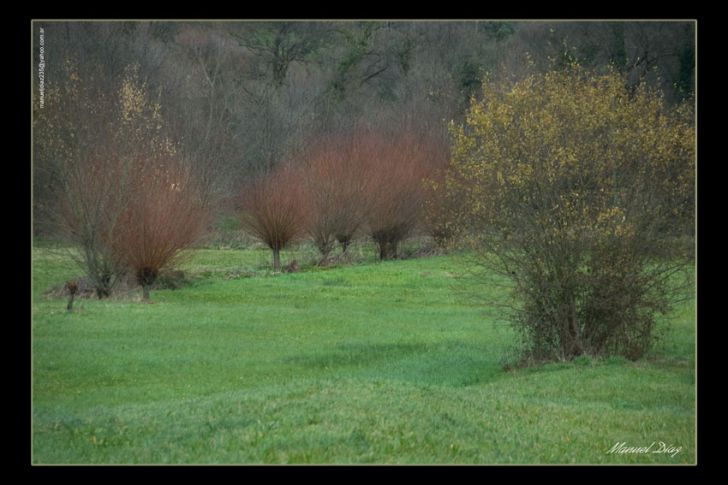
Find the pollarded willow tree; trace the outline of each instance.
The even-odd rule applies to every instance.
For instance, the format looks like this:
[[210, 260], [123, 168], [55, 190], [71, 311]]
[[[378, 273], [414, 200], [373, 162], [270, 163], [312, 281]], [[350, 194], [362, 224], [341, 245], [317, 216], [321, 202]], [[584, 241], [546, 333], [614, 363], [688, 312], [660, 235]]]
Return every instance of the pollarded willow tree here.
[[423, 134], [405, 129], [390, 133], [375, 130], [356, 133], [354, 141], [356, 147], [354, 151], [358, 163], [365, 168], [366, 177], [365, 206], [366, 210], [364, 221], [369, 233], [379, 249], [380, 260], [394, 259], [398, 258], [398, 245], [412, 234], [421, 222], [424, 202], [425, 186], [424, 182], [430, 175], [433, 169], [441, 164], [445, 152]]
[[209, 212], [205, 202], [204, 193], [187, 164], [174, 153], [161, 153], [147, 152], [136, 159], [132, 167], [134, 171], [132, 178], [134, 183], [130, 185], [128, 201], [119, 219], [113, 243], [114, 251], [131, 271], [137, 282], [142, 288], [144, 302], [149, 300], [151, 288], [162, 271], [171, 267], [185, 254], [184, 250], [200, 239], [208, 221]]
[[50, 93], [48, 111], [38, 118], [36, 128], [45, 137], [38, 153], [53, 162], [54, 174], [58, 180], [53, 214], [61, 234], [74, 248], [73, 254], [95, 288], [99, 298], [109, 297], [116, 280], [131, 270], [142, 287], [145, 301], [149, 296], [149, 288], [161, 270], [169, 267], [186, 247], [194, 242], [205, 227], [208, 209], [206, 189], [165, 131], [160, 103], [151, 96], [137, 66], [127, 66], [121, 78], [107, 83], [117, 88], [110, 90], [99, 77], [79, 74], [69, 61], [66, 81]]
[[112, 247], [127, 269], [131, 270], [142, 290], [144, 302], [149, 300], [149, 292], [161, 271], [174, 265], [189, 247], [199, 239], [205, 230], [209, 214], [209, 185], [198, 177], [176, 143], [165, 133], [160, 103], [151, 97], [145, 81], [139, 78], [136, 68], [131, 67], [121, 89], [121, 117], [119, 127], [129, 148], [127, 155], [125, 201], [114, 232]]
[[281, 250], [285, 249], [303, 235], [307, 227], [308, 203], [304, 193], [304, 188], [301, 172], [289, 163], [280, 166], [270, 173], [256, 180], [245, 188], [240, 198], [241, 214], [241, 222], [245, 231], [262, 242], [272, 250], [274, 271], [281, 271], [280, 254]]
[[614, 72], [598, 74], [572, 64], [565, 69], [527, 77], [511, 86], [484, 81], [482, 101], [473, 100], [464, 125], [453, 128], [454, 148], [446, 182], [448, 194], [459, 205], [457, 224], [484, 262], [512, 281], [516, 305], [513, 320], [525, 340], [525, 357], [535, 360], [571, 359], [579, 355], [622, 355], [632, 359], [642, 356], [654, 339], [655, 314], [666, 312], [674, 300], [676, 279], [693, 256], [695, 139], [691, 106], [669, 107], [660, 93], [642, 85], [629, 90], [624, 78]]
[[364, 215], [367, 211], [365, 194], [367, 190], [368, 177], [366, 175], [367, 166], [358, 158], [356, 138], [349, 136], [329, 136], [320, 137], [314, 140], [304, 156], [305, 164], [302, 173], [303, 192], [309, 211], [307, 222], [307, 231], [322, 256], [321, 264], [326, 262], [337, 241], [341, 244], [344, 253], [363, 223]]

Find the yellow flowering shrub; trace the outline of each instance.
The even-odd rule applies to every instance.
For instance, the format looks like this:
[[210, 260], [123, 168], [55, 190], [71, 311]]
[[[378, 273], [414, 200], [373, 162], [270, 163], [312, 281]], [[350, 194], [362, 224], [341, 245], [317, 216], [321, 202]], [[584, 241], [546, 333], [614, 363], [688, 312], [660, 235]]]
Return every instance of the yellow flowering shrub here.
[[541, 359], [569, 359], [584, 353], [594, 354], [617, 353], [633, 357], [640, 357], [651, 341], [654, 311], [665, 311], [671, 298], [665, 275], [677, 272], [686, 253], [677, 251], [694, 235], [695, 135], [691, 106], [668, 107], [660, 93], [642, 84], [631, 88], [618, 72], [594, 73], [574, 64], [557, 71], [532, 75], [510, 86], [484, 80], [481, 100], [473, 99], [463, 125], [451, 125], [452, 157], [445, 183], [450, 200], [458, 202], [452, 223], [496, 268], [513, 280], [519, 310], [513, 318], [523, 331], [530, 356]]

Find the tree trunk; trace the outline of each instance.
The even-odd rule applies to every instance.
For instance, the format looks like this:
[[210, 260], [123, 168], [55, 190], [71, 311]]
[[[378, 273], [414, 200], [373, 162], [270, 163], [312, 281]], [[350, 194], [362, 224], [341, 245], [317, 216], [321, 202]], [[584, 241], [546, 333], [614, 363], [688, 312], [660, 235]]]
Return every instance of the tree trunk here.
[[568, 307], [565, 312], [562, 327], [562, 350], [565, 360], [570, 360], [584, 354], [585, 351], [580, 330], [578, 324], [575, 301], [572, 296], [568, 300]]
[[280, 249], [274, 247], [273, 252], [273, 267], [275, 272], [280, 272], [281, 268], [280, 259]]
[[75, 280], [71, 280], [66, 283], [66, 288], [68, 289], [69, 293], [69, 301], [67, 307], [67, 311], [72, 311], [73, 303], [75, 295], [78, 289], [78, 285], [76, 281]]
[[149, 300], [149, 292], [152, 286], [156, 280], [158, 276], [158, 269], [148, 266], [138, 269], [136, 277], [138, 284], [142, 285], [143, 293], [143, 299], [145, 302]]
[[320, 252], [322, 256], [321, 261], [326, 261], [334, 247], [335, 241], [335, 240], [332, 242], [328, 241], [319, 245], [318, 246], [319, 252]]
[[583, 355], [585, 352], [584, 346], [582, 341], [582, 337], [576, 313], [576, 307], [574, 302], [572, 299], [569, 311], [569, 320], [571, 337], [573, 341], [573, 352], [575, 356]]
[[379, 256], [382, 261], [387, 259], [387, 246], [386, 242], [380, 242], [379, 244], [380, 252]]
[[109, 297], [111, 293], [111, 275], [105, 273], [100, 276], [98, 281], [96, 285], [96, 291], [98, 299], [101, 299]]
[[378, 243], [380, 251], [380, 260], [389, 260], [397, 258], [397, 242], [391, 242], [383, 241]]

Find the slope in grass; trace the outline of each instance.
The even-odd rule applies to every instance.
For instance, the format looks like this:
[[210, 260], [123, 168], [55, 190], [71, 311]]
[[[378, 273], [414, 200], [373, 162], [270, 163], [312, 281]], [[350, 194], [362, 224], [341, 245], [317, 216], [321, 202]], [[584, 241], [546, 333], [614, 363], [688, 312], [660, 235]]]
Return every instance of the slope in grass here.
[[[35, 463], [692, 463], [695, 459], [694, 311], [691, 302], [670, 315], [671, 330], [650, 358], [634, 363], [616, 359], [595, 362], [588, 360], [505, 372], [499, 362], [515, 340], [512, 332], [462, 289], [460, 257], [455, 255], [353, 266], [283, 275], [224, 278], [224, 270], [255, 265], [260, 254], [249, 251], [199, 251], [187, 264], [187, 271], [209, 271], [187, 288], [152, 292], [153, 302], [81, 300], [73, 313], [66, 312], [63, 300], [44, 298], [41, 291], [77, 271], [66, 260], [41, 248], [34, 252], [33, 351], [33, 459]], [[608, 454], [617, 441], [638, 447], [661, 441], [682, 449], [678, 453]], [[478, 289], [495, 301], [502, 296], [502, 288]]]

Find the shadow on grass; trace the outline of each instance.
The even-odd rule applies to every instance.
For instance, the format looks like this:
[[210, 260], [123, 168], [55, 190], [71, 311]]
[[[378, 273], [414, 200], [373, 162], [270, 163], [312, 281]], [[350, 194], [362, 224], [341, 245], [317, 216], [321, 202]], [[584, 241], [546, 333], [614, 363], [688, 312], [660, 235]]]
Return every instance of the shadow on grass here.
[[332, 351], [311, 355], [292, 356], [283, 359], [283, 363], [296, 367], [339, 372], [346, 370], [353, 371], [357, 377], [398, 380], [423, 385], [436, 385], [462, 387], [490, 382], [506, 375], [492, 351], [457, 341], [437, 344], [413, 343], [381, 344], [341, 344]]
[[336, 347], [335, 351], [312, 355], [303, 355], [284, 358], [283, 362], [290, 365], [321, 369], [329, 369], [348, 366], [367, 366], [382, 361], [395, 359], [415, 353], [424, 352], [428, 349], [425, 344], [343, 344]]

